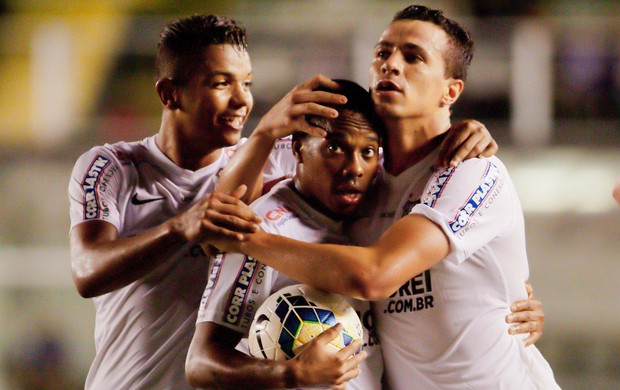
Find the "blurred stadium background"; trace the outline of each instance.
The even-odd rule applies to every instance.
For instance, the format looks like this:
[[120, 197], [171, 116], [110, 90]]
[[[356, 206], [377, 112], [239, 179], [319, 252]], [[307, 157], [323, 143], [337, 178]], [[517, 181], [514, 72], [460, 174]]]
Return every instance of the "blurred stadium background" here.
[[[160, 28], [172, 19], [196, 13], [215, 13], [234, 17], [248, 28], [253, 65], [255, 109], [246, 131], [250, 131], [263, 113], [296, 83], [318, 72], [334, 77], [346, 77], [366, 85], [372, 47], [394, 13], [411, 2], [370, 0], [206, 1], [106, 0], [0, 0], [0, 145], [0, 389], [80, 389], [94, 354], [93, 339], [94, 309], [91, 301], [80, 298], [72, 285], [68, 253], [68, 204], [66, 190], [71, 169], [78, 155], [97, 143], [140, 139], [159, 130], [160, 105], [154, 90], [153, 69], [155, 48]], [[620, 207], [612, 200], [611, 189], [620, 174], [620, 5], [618, 1], [539, 0], [521, 1], [497, 0], [425, 1], [419, 3], [443, 10], [472, 30], [477, 47], [465, 93], [455, 108], [455, 118], [475, 118], [485, 123], [500, 143], [500, 157], [505, 160], [518, 187], [526, 215], [531, 272], [536, 295], [543, 301], [547, 317], [544, 335], [538, 344], [552, 365], [561, 386], [568, 389], [620, 389], [620, 310], [615, 302], [620, 292]]]

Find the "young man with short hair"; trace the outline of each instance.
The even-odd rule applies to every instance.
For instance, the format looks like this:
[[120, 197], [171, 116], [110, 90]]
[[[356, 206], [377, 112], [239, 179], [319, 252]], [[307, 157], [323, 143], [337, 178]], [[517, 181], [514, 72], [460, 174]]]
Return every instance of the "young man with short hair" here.
[[397, 13], [375, 47], [370, 73], [370, 89], [377, 111], [386, 126], [383, 169], [379, 174], [377, 186], [357, 214], [350, 231], [358, 246], [306, 243], [260, 231], [246, 236], [247, 241], [240, 243], [217, 242], [220, 246], [244, 253], [302, 282], [330, 291], [372, 300], [385, 363], [388, 385], [396, 389], [432, 389], [493, 388], [542, 389], [557, 388], [551, 368], [536, 348], [509, 334], [509, 325], [504, 322], [512, 302], [527, 298], [525, 284], [529, 275], [526, 253], [523, 216], [516, 192], [504, 165], [496, 157], [470, 159], [457, 166], [438, 170], [434, 165], [442, 141], [450, 128], [450, 109], [462, 93], [473, 46], [468, 34], [455, 22], [444, 17], [442, 12], [421, 6], [410, 6]]

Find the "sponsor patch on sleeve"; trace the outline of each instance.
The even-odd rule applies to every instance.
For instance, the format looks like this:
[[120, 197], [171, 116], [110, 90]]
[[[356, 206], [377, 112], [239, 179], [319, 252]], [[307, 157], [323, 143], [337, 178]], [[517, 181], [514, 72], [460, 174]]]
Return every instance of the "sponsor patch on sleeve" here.
[[101, 155], [97, 155], [90, 165], [81, 183], [83, 192], [84, 200], [83, 204], [84, 210], [84, 220], [98, 219], [101, 215], [101, 206], [99, 200], [99, 184], [105, 170], [110, 164], [110, 159]]

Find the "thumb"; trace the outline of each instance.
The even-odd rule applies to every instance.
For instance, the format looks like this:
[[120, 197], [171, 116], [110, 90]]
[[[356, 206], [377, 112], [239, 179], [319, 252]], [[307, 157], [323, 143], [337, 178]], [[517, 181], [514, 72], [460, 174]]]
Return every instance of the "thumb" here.
[[242, 184], [230, 192], [229, 195], [238, 199], [239, 199], [245, 194], [247, 190], [247, 186], [244, 184]]

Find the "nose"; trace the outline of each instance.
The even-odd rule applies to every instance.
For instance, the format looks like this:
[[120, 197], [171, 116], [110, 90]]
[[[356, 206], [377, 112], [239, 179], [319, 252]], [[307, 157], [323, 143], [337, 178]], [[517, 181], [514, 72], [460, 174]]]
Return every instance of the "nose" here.
[[364, 172], [362, 165], [363, 163], [361, 155], [358, 153], [352, 153], [346, 161], [342, 171], [344, 176], [348, 178], [359, 178], [363, 176]]
[[231, 104], [235, 107], [240, 107], [247, 106], [251, 104], [253, 98], [251, 92], [246, 86], [242, 85], [237, 85], [233, 90], [231, 96], [231, 100], [230, 98]]
[[393, 51], [389, 56], [384, 62], [381, 67], [382, 74], [392, 74], [399, 75], [402, 70], [402, 64], [401, 57], [398, 51]]

